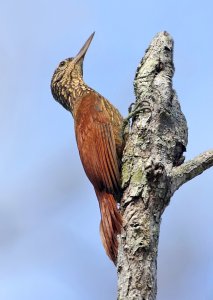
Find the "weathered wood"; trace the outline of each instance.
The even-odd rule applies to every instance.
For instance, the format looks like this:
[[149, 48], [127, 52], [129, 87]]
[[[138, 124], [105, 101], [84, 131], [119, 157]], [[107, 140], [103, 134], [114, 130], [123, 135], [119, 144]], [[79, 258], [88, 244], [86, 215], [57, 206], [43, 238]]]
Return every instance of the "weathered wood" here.
[[161, 216], [172, 195], [179, 186], [199, 174], [204, 170], [213, 165], [213, 150], [196, 161], [196, 166], [191, 162], [183, 164], [184, 158], [183, 153], [186, 149], [188, 132], [186, 120], [181, 110], [177, 96], [172, 86], [172, 79], [174, 71], [173, 58], [173, 40], [167, 32], [160, 32], [152, 41], [137, 69], [134, 84], [136, 99], [133, 109], [141, 111], [133, 117], [128, 139], [124, 150], [122, 162], [122, 186], [124, 190], [121, 206], [124, 222], [124, 227], [119, 240], [119, 250], [117, 267], [118, 277], [118, 300], [156, 300], [157, 288], [157, 258]]

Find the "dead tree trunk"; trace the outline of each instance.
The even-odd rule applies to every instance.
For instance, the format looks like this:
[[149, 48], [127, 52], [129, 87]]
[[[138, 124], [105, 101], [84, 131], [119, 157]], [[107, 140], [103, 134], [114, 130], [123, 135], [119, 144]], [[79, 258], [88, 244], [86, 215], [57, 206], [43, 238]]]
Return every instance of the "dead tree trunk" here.
[[173, 40], [167, 32], [160, 32], [152, 41], [137, 69], [134, 84], [136, 99], [133, 110], [139, 111], [133, 118], [123, 156], [122, 177], [122, 186], [124, 190], [121, 206], [124, 222], [124, 227], [119, 239], [119, 250], [117, 267], [118, 277], [118, 300], [156, 300], [157, 288], [157, 261], [158, 245], [161, 217], [173, 194], [180, 186], [213, 165], [213, 150], [206, 152], [192, 160], [185, 163], [183, 153], [186, 149], [188, 132], [186, 120], [183, 114], [175, 91], [172, 86], [172, 79], [174, 71], [173, 58]]

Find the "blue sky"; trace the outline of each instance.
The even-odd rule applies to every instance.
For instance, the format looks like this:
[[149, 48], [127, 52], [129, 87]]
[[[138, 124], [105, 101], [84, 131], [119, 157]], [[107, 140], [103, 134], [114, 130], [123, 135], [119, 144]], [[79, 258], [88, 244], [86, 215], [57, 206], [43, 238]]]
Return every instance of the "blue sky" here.
[[[212, 134], [213, 130], [212, 113], [213, 109], [212, 90], [213, 77], [212, 34], [213, 22], [211, 1], [110, 1], [49, 1], [11, 1], [0, 1], [0, 32], [1, 36], [0, 51], [0, 78], [1, 92], [0, 129], [1, 147], [0, 164], [1, 168], [0, 179], [1, 190], [0, 205], [0, 300], [25, 300], [116, 299], [116, 273], [112, 264], [105, 255], [99, 236], [99, 215], [98, 204], [92, 187], [84, 174], [77, 151], [71, 115], [52, 99], [49, 86], [52, 74], [60, 60], [75, 55], [94, 29], [96, 33], [86, 57], [84, 67], [84, 78], [87, 83], [107, 98], [126, 116], [129, 105], [134, 99], [132, 82], [136, 68], [150, 41], [157, 32], [167, 30], [175, 39], [175, 50], [174, 57], [176, 70], [174, 80], [174, 86], [177, 92], [189, 125], [189, 142], [186, 155], [187, 160], [212, 147], [213, 141]], [[213, 208], [213, 170], [209, 170], [181, 188], [174, 196], [163, 216], [159, 248], [158, 273], [158, 300], [188, 300], [213, 299], [213, 236], [212, 232], [213, 222], [212, 212]]]

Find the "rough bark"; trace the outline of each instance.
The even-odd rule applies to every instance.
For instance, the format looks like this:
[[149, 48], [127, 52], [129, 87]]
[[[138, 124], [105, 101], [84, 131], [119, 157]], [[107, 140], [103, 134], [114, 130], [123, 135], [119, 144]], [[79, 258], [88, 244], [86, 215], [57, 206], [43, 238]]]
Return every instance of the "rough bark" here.
[[157, 261], [158, 245], [161, 217], [173, 194], [181, 185], [213, 165], [213, 151], [209, 151], [188, 162], [184, 163], [183, 153], [186, 149], [188, 132], [186, 120], [181, 110], [177, 96], [172, 86], [172, 79], [174, 71], [173, 58], [173, 40], [167, 32], [160, 32], [152, 41], [137, 69], [134, 84], [136, 99], [133, 109], [136, 113], [133, 117], [122, 159], [122, 185], [124, 192], [120, 207], [123, 215], [124, 222], [123, 230], [119, 238], [119, 249], [117, 266], [118, 278], [118, 300], [156, 300], [157, 288]]

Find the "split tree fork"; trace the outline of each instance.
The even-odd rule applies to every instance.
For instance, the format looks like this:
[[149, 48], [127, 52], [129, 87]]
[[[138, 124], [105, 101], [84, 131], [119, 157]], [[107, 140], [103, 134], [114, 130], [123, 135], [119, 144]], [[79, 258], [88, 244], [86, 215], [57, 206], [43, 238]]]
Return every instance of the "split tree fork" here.
[[[91, 36], [75, 58], [68, 59], [60, 63], [53, 76], [51, 86], [54, 98], [73, 114], [75, 122], [75, 130], [80, 156], [86, 173], [95, 188], [99, 202], [102, 216], [101, 227], [102, 240], [107, 254], [116, 263], [117, 249], [118, 245], [117, 269], [118, 273], [118, 300], [134, 299], [151, 300], [156, 299], [157, 289], [157, 262], [158, 242], [161, 217], [164, 210], [169, 203], [171, 197], [179, 187], [213, 165], [213, 150], [208, 151], [185, 163], [183, 153], [187, 147], [188, 132], [186, 120], [183, 114], [175, 91], [172, 86], [172, 79], [174, 71], [173, 58], [173, 40], [167, 32], [160, 32], [152, 41], [137, 69], [134, 84], [136, 98], [135, 109], [138, 113], [133, 119], [122, 157], [122, 181], [121, 186], [123, 195], [120, 204], [123, 224], [115, 200], [120, 199], [120, 164], [123, 145], [122, 134], [122, 128], [123, 120], [118, 111], [104, 98], [84, 83], [82, 77], [82, 66], [84, 56], [93, 37]], [[116, 237], [121, 231], [118, 244]]]

